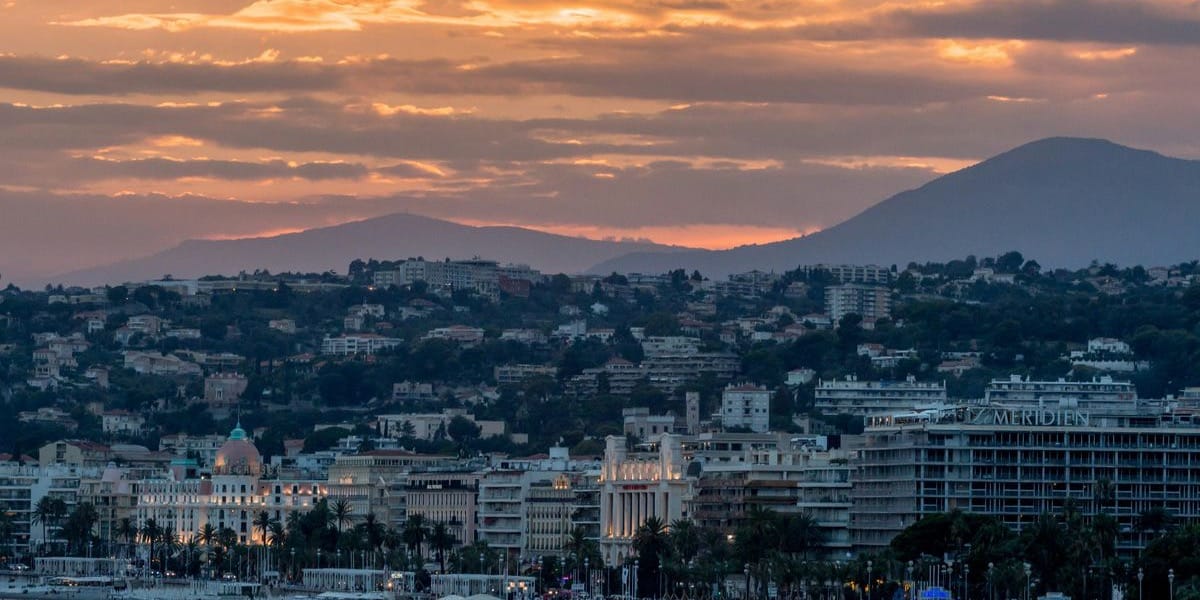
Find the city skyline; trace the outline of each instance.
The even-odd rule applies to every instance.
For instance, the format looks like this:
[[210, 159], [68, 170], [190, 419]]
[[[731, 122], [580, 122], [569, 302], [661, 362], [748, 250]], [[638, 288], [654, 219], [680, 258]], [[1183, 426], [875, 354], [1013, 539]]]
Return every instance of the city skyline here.
[[[664, 243], [715, 248], [785, 239], [831, 226], [895, 193], [1032, 139], [1058, 134], [1103, 137], [1185, 158], [1200, 156], [1188, 115], [1196, 82], [1186, 67], [1200, 37], [1200, 13], [1184, 2], [1137, 3], [1034, 1], [1009, 3], [745, 2], [695, 1], [629, 2], [356, 2], [307, 1], [67, 2], [42, 5], [17, 0], [0, 5], [0, 87], [5, 88], [1, 200], [12, 241], [45, 234], [38, 219], [51, 220], [64, 237], [87, 235], [97, 222], [125, 222], [129, 234], [155, 231], [160, 249], [187, 238], [224, 238], [277, 234], [403, 210], [469, 224], [509, 224], [586, 237], [647, 238]], [[96, 257], [112, 260], [148, 253], [141, 248], [107, 246], [112, 230], [95, 239]]]

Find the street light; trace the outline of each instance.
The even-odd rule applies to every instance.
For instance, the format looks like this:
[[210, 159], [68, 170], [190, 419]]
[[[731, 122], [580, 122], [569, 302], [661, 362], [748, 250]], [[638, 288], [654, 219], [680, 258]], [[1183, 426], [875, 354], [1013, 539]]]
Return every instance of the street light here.
[[954, 563], [953, 559], [946, 562], [946, 569], [947, 577], [946, 579], [947, 587], [952, 595], [954, 588], [953, 571], [954, 573]]
[[868, 576], [867, 581], [868, 586], [867, 590], [869, 599], [871, 597], [871, 593], [873, 582], [872, 574], [873, 568], [873, 561], [868, 559], [867, 566], [867, 572]]
[[970, 575], [970, 565], [964, 562], [964, 577], [963, 592], [963, 596], [965, 600], [970, 600], [969, 573]]
[[585, 593], [590, 594], [590, 559], [586, 556], [584, 560], [585, 574], [584, 588]]
[[908, 598], [915, 594], [915, 583], [913, 579], [914, 562], [910, 559], [907, 563], [907, 578], [909, 586], [909, 590], [905, 590], [909, 593]]
[[1023, 563], [1023, 567], [1026, 578], [1026, 600], [1031, 600], [1032, 592], [1031, 565], [1027, 562]]
[[746, 563], [743, 570], [745, 578], [746, 592], [746, 596], [745, 596], [747, 600], [751, 597], [750, 576], [750, 567], [749, 563]]
[[1139, 567], [1137, 577], [1139, 584], [1139, 589], [1138, 600], [1144, 600], [1143, 589], [1144, 572], [1143, 568]]
[[994, 600], [995, 595], [994, 592], [994, 563], [989, 561], [988, 566], [988, 574], [987, 574], [989, 593], [989, 600]]
[[1174, 600], [1174, 584], [1175, 576], [1173, 568], [1168, 570], [1169, 589], [1170, 591], [1169, 596], [1169, 600]]

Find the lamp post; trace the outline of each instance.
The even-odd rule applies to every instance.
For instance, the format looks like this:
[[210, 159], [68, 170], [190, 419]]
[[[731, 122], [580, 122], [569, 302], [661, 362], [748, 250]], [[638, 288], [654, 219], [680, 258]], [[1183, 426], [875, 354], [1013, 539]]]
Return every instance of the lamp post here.
[[988, 566], [988, 571], [987, 576], [989, 592], [989, 600], [994, 600], [994, 563], [989, 561]]
[[970, 600], [970, 588], [969, 583], [970, 565], [965, 562], [963, 567], [964, 571], [963, 596], [964, 600]]
[[290, 551], [290, 574], [293, 581], [295, 581], [296, 577], [296, 573], [295, 554], [296, 550], [293, 546]]
[[1139, 567], [1137, 577], [1139, 585], [1139, 589], [1138, 600], [1144, 600], [1143, 590], [1144, 570], [1143, 568]]
[[954, 562], [952, 559], [946, 562], [946, 581], [948, 590], [952, 595], [954, 588], [954, 582], [953, 578], [954, 566]]
[[745, 579], [745, 585], [746, 589], [745, 598], [748, 600], [751, 598], [750, 571], [750, 567], [749, 563], [745, 563], [743, 571]]
[[321, 569], [322, 568], [321, 559], [322, 553], [322, 549], [318, 548], [316, 553], [317, 563], [317, 569]]
[[867, 595], [868, 599], [871, 598], [871, 586], [873, 582], [872, 576], [873, 566], [873, 561], [868, 559], [867, 564], [867, 575], [866, 586]]
[[911, 598], [914, 594], [915, 590], [915, 583], [913, 579], [914, 562], [910, 559], [907, 564], [907, 579], [909, 586], [908, 593], [907, 597]]
[[584, 579], [584, 590], [585, 594], [590, 594], [590, 585], [591, 581], [590, 574], [590, 559], [587, 557], [585, 557], [584, 562]]
[[1023, 563], [1023, 568], [1026, 578], [1026, 596], [1027, 600], [1031, 600], [1032, 594], [1032, 589], [1031, 566], [1028, 562]]
[[1174, 584], [1175, 576], [1173, 568], [1168, 570], [1169, 592], [1169, 600], [1174, 600]]

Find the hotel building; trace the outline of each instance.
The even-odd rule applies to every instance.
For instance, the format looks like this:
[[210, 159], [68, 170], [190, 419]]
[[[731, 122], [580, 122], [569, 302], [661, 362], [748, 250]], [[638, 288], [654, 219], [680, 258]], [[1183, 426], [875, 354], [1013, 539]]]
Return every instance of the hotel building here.
[[1138, 516], [1150, 508], [1163, 508], [1181, 523], [1200, 518], [1200, 407], [1171, 400], [1096, 409], [1080, 408], [1078, 398], [1064, 398], [1059, 403], [1046, 400], [956, 407], [867, 417], [864, 446], [859, 452], [852, 488], [851, 537], [856, 551], [880, 550], [898, 533], [924, 516], [955, 510], [994, 516], [1018, 531], [1044, 513], [1059, 514], [1070, 501], [1087, 519], [1104, 512], [1116, 518], [1119, 527], [1118, 550], [1127, 554], [1144, 547], [1150, 538], [1138, 530]]

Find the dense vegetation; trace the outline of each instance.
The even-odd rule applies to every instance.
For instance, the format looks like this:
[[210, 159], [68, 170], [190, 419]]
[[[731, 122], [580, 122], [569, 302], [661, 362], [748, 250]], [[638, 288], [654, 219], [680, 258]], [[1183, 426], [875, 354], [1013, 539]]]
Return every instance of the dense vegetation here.
[[[160, 435], [177, 432], [208, 433], [229, 429], [231, 422], [216, 422], [199, 406], [187, 402], [203, 393], [198, 379], [137, 375], [121, 367], [121, 349], [227, 351], [245, 358], [239, 369], [250, 378], [240, 415], [247, 427], [267, 426], [261, 446], [267, 455], [280, 452], [283, 438], [309, 438], [309, 448], [328, 447], [330, 434], [311, 438], [316, 423], [352, 423], [363, 434], [371, 414], [468, 407], [477, 418], [502, 420], [530, 438], [527, 446], [477, 438], [467, 430], [429, 442], [407, 441], [414, 448], [443, 452], [536, 451], [560, 442], [583, 454], [597, 452], [601, 436], [620, 431], [621, 409], [636, 406], [683, 414], [682, 391], [700, 391], [703, 415], [712, 412], [725, 382], [707, 376], [669, 394], [644, 384], [625, 396], [601, 392], [585, 399], [571, 394], [565, 383], [573, 376], [617, 356], [637, 362], [643, 354], [630, 329], [641, 326], [648, 336], [678, 334], [684, 317], [703, 323], [699, 336], [705, 350], [735, 350], [743, 360], [739, 379], [776, 388], [772, 425], [788, 430], [792, 414], [809, 412], [813, 383], [792, 390], [783, 385], [789, 369], [813, 368], [819, 378], [901, 379], [946, 380], [951, 397], [979, 397], [989, 379], [1015, 374], [1044, 378], [1093, 376], [1063, 360], [1069, 349], [1101, 336], [1124, 339], [1151, 368], [1129, 375], [1143, 397], [1160, 397], [1200, 383], [1200, 286], [1175, 287], [1151, 279], [1147, 269], [1098, 265], [1079, 271], [1043, 271], [1036, 262], [1011, 253], [995, 258], [909, 266], [893, 277], [894, 315], [867, 329], [854, 314], [827, 330], [815, 329], [789, 343], [753, 342], [745, 335], [732, 345], [719, 339], [723, 325], [736, 318], [759, 317], [774, 306], [789, 310], [766, 328], [782, 328], [821, 310], [825, 287], [837, 282], [825, 271], [783, 273], [765, 293], [752, 297], [719, 297], [706, 290], [699, 273], [673, 272], [648, 289], [615, 274], [584, 292], [573, 290], [571, 278], [559, 275], [533, 287], [528, 298], [503, 295], [495, 302], [461, 290], [449, 296], [433, 294], [423, 285], [378, 289], [368, 285], [372, 271], [387, 264], [372, 261], [356, 264], [345, 288], [331, 292], [297, 293], [281, 282], [274, 290], [214, 294], [207, 306], [156, 286], [109, 288], [108, 327], [88, 337], [92, 347], [77, 357], [79, 372], [90, 366], [110, 366], [111, 386], [106, 390], [84, 385], [43, 392], [27, 387], [34, 333], [52, 331], [65, 335], [80, 329], [77, 305], [47, 303], [48, 294], [63, 291], [24, 292], [11, 287], [0, 295], [0, 344], [15, 345], [0, 356], [0, 452], [28, 453], [46, 441], [64, 437], [103, 439], [98, 419], [85, 408], [89, 403], [141, 412], [150, 418], [146, 437], [134, 441], [153, 447]], [[365, 302], [385, 305], [388, 318], [367, 318], [366, 329], [404, 340], [399, 347], [370, 358], [294, 357], [318, 351], [322, 336], [339, 334], [348, 308]], [[613, 340], [527, 344], [499, 339], [504, 329], [527, 328], [546, 332], [573, 318], [586, 318], [590, 328], [612, 328]], [[200, 339], [133, 338], [123, 347], [113, 334], [132, 315], [147, 312], [201, 332]], [[552, 364], [557, 375], [499, 387], [494, 398], [467, 393], [471, 387], [493, 384], [493, 367], [515, 363]], [[46, 406], [60, 406], [79, 424], [75, 434], [50, 426], [18, 422], [16, 414]], [[443, 396], [428, 402], [391, 403], [391, 385], [406, 380], [442, 385]], [[454, 324], [482, 327], [485, 341], [472, 347], [422, 336], [431, 329]], [[915, 356], [883, 370], [856, 351], [865, 342], [915, 351]], [[948, 352], [978, 352], [979, 366], [957, 377], [936, 372]], [[427, 307], [420, 317], [397, 320], [389, 313], [417, 302]], [[289, 335], [267, 327], [270, 319], [293, 318], [300, 333]], [[1013, 284], [971, 277], [977, 267], [1012, 276]], [[1199, 271], [1195, 262], [1173, 267], [1172, 277], [1184, 282]], [[853, 428], [853, 422], [830, 415], [813, 415], [841, 428]], [[564, 306], [582, 309], [583, 317], [564, 316]], [[711, 305], [711, 313], [696, 313], [696, 304]], [[790, 293], [792, 283], [802, 283], [803, 294]]]

